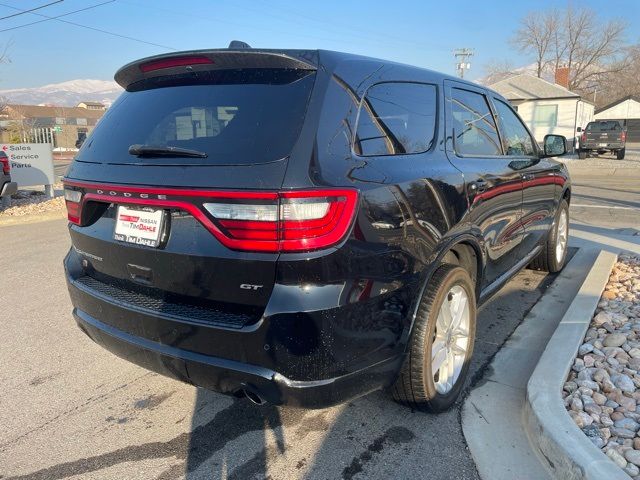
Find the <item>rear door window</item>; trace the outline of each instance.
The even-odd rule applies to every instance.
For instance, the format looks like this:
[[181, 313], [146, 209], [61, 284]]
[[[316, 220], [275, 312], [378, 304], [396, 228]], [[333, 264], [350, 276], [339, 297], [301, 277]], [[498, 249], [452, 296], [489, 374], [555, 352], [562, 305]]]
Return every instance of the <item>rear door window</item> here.
[[479, 93], [457, 88], [451, 88], [451, 111], [455, 150], [457, 154], [473, 156], [490, 156], [503, 155], [497, 132], [497, 128], [486, 97]]
[[396, 155], [422, 153], [430, 149], [434, 141], [436, 110], [436, 89], [434, 85], [408, 82], [386, 82], [373, 85], [367, 91], [361, 103], [353, 146], [355, 153], [362, 156]]
[[507, 104], [499, 100], [495, 99], [494, 104], [500, 121], [504, 151], [507, 156], [536, 156], [536, 151], [534, 145], [534, 141], [524, 125], [518, 117]]
[[[155, 83], [135, 86], [123, 94], [107, 112], [85, 144], [77, 159], [81, 161], [112, 163], [166, 163], [239, 164], [265, 163], [283, 158], [290, 154], [302, 126], [315, 75], [306, 71], [266, 69], [258, 72], [244, 71], [237, 75], [227, 72], [209, 72], [198, 77], [163, 78]], [[177, 147], [201, 151], [207, 154], [207, 158], [139, 158], [128, 153], [129, 147], [135, 144]]]

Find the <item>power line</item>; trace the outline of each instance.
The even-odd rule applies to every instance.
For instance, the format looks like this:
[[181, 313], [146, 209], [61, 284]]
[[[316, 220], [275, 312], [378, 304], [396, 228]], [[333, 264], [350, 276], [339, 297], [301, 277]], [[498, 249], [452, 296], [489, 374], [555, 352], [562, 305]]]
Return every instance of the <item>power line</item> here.
[[[110, 0], [93, 5], [69, 12], [40, 20], [0, 30], [0, 33], [17, 29], [41, 23], [46, 22], [52, 20], [57, 20], [62, 17], [88, 10], [110, 3], [114, 2], [116, 0]], [[11, 6], [2, 4], [0, 2], [0, 6], [6, 6], [10, 8], [17, 9]], [[33, 14], [36, 15], [43, 16], [45, 15]]]
[[[133, 37], [82, 24], [60, 19], [62, 17], [101, 6], [107, 4], [112, 3], [116, 0], [110, 0], [81, 9], [52, 17], [37, 13], [31, 13], [44, 18], [44, 20], [42, 20], [19, 26], [1, 30], [0, 33], [16, 29], [51, 20], [53, 20], [75, 26], [121, 38], [130, 40], [170, 50], [176, 50], [174, 47], [158, 44]], [[0, 3], [0, 6], [2, 6], [16, 10], [23, 11], [13, 6]]]
[[0, 17], [0, 20], [11, 18], [28, 13], [47, 7], [55, 4], [63, 2], [65, 0], [56, 0], [56, 1], [27, 10], [25, 10], [21, 12], [6, 16], [2, 17]]

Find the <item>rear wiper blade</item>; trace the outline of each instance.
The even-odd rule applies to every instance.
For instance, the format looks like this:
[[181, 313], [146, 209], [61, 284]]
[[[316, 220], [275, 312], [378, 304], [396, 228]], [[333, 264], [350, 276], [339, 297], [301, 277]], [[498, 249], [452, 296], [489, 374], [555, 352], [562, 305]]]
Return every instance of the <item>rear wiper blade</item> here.
[[207, 153], [195, 150], [177, 147], [167, 146], [160, 146], [135, 144], [130, 146], [128, 152], [132, 155], [144, 157], [191, 157], [204, 158], [208, 157]]

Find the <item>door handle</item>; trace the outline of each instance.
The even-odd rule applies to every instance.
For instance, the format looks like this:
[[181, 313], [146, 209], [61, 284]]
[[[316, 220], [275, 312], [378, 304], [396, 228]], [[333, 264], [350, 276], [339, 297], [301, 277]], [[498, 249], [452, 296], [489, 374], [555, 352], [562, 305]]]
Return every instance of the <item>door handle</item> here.
[[522, 174], [521, 177], [523, 181], [529, 181], [534, 179], [535, 177], [535, 175], [533, 174]]
[[485, 180], [479, 179], [479, 180], [472, 182], [469, 184], [469, 188], [472, 192], [477, 193], [481, 193], [487, 190], [488, 186], [488, 184]]

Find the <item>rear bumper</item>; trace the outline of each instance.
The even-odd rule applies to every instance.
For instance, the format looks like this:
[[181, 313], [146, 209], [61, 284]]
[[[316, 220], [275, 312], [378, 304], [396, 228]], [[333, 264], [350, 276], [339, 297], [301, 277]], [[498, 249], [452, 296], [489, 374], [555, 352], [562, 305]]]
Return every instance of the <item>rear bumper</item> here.
[[597, 142], [589, 142], [580, 146], [580, 150], [617, 150], [625, 148], [625, 144], [618, 142], [602, 142], [602, 144], [607, 146], [601, 146], [601, 144]]
[[[104, 295], [90, 289], [83, 283], [77, 254], [72, 251], [65, 260], [68, 287], [74, 308], [73, 314], [80, 329], [97, 343], [118, 356], [155, 372], [214, 391], [234, 395], [244, 389], [252, 392], [271, 404], [284, 404], [310, 408], [324, 408], [391, 385], [404, 357], [401, 346], [396, 340], [399, 330], [393, 335], [389, 327], [394, 316], [384, 316], [380, 306], [372, 303], [377, 310], [378, 324], [366, 301], [326, 310], [288, 312], [284, 310], [270, 311], [258, 323], [239, 328], [227, 328], [195, 322], [182, 321], [162, 311], [150, 311]], [[372, 318], [368, 330], [347, 328], [337, 313], [346, 318]], [[274, 304], [288, 303], [281, 296]], [[380, 302], [390, 300], [381, 296]]]
[[309, 408], [323, 408], [343, 402], [381, 388], [397, 370], [399, 359], [389, 359], [356, 372], [338, 377], [314, 381], [297, 381], [291, 380], [270, 369], [244, 363], [196, 353], [165, 345], [126, 333], [96, 319], [75, 307], [73, 314], [80, 329], [99, 345], [122, 358], [152, 371], [217, 392], [234, 395], [245, 389], [250, 391], [269, 403], [276, 405], [284, 404]]
[[0, 198], [12, 195], [17, 192], [17, 183], [15, 182], [6, 182], [0, 189]]

